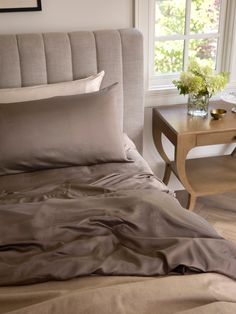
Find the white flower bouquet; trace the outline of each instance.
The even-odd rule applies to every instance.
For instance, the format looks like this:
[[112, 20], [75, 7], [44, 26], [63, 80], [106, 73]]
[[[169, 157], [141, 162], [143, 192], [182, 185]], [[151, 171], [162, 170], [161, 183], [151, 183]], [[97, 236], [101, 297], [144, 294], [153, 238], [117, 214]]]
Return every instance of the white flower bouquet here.
[[206, 95], [210, 98], [215, 94], [220, 91], [224, 89], [228, 81], [228, 73], [222, 72], [218, 74], [214, 74], [212, 66], [209, 61], [197, 59], [190, 59], [189, 65], [187, 71], [180, 74], [180, 80], [174, 80], [173, 82], [181, 94], [185, 95], [188, 94], [200, 95], [204, 96]]
[[205, 117], [208, 113], [208, 109], [209, 99], [215, 94], [220, 91], [224, 89], [228, 81], [228, 73], [220, 72], [222, 73], [216, 74], [214, 73], [212, 64], [206, 60], [195, 59], [191, 59], [189, 63], [188, 70], [180, 74], [180, 80], [174, 80], [173, 82], [181, 94], [185, 95], [187, 94], [189, 95], [188, 102], [188, 114], [194, 116], [200, 116]]

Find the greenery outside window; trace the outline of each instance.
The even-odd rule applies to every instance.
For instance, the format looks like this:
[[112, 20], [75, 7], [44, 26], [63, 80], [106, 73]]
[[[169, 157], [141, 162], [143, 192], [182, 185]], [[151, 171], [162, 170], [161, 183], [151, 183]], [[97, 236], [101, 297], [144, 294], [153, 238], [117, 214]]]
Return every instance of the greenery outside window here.
[[172, 83], [173, 79], [178, 79], [180, 72], [186, 70], [187, 66], [188, 58], [192, 56], [211, 60], [213, 68], [218, 72], [231, 72], [230, 87], [235, 87], [236, 77], [232, 68], [236, 62], [236, 55], [235, 51], [236, 41], [235, 29], [236, 25], [236, 0], [135, 0], [135, 26], [141, 30], [144, 36], [145, 70], [145, 74], [146, 90], [162, 91], [166, 89], [166, 95], [172, 95], [177, 94]]
[[222, 0], [154, 0], [150, 2], [150, 8], [152, 11], [152, 24], [150, 28], [153, 35], [150, 44], [150, 79], [151, 86], [165, 86], [171, 85], [172, 80], [177, 77], [181, 71], [186, 70], [189, 57], [197, 57], [201, 59], [210, 59], [216, 71], [221, 71], [221, 62], [224, 28], [224, 23], [226, 11], [226, 1]]

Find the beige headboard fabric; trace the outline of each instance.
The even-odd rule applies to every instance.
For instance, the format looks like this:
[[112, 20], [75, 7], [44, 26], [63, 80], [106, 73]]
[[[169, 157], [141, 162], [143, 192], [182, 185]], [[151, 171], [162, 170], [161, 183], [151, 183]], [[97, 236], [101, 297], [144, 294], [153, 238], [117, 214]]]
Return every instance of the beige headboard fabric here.
[[144, 112], [143, 111], [144, 94], [143, 89], [143, 42], [141, 33], [135, 29], [123, 29], [121, 30], [83, 31], [68, 33], [21, 34], [23, 35], [0, 35], [0, 88], [22, 87], [43, 84], [47, 84], [73, 80], [86, 77], [102, 70], [105, 70], [105, 76], [101, 87], [105, 87], [115, 82], [120, 82], [119, 95], [119, 102], [120, 118], [123, 123], [123, 129], [135, 143], [140, 152], [142, 151], [142, 139]]

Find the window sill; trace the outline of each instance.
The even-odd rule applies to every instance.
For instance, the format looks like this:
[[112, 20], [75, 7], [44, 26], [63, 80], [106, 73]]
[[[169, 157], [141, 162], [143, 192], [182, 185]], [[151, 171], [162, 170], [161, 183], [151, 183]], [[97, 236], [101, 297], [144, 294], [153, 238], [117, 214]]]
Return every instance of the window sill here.
[[[151, 107], [165, 105], [170, 105], [183, 103], [187, 103], [187, 101], [188, 95], [182, 96], [184, 95], [179, 95], [177, 88], [169, 86], [159, 86], [159, 87], [154, 89], [154, 88], [150, 89], [145, 92], [145, 107]], [[225, 89], [226, 92], [235, 91], [236, 93], [236, 81], [234, 82], [230, 82]], [[215, 100], [220, 100], [221, 98], [221, 93], [217, 94], [210, 99]]]
[[184, 103], [187, 101], [187, 97], [179, 94], [178, 90], [174, 87], [162, 87], [164, 86], [153, 89], [155, 88], [150, 89], [145, 92], [145, 107], [151, 107], [161, 105], [168, 105], [180, 103]]

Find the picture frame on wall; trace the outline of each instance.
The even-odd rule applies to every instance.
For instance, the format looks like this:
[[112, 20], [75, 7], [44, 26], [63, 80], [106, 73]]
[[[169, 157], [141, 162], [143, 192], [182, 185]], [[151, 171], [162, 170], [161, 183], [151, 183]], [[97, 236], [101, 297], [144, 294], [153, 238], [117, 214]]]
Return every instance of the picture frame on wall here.
[[41, 11], [42, 9], [41, 0], [0, 0], [0, 12], [15, 12], [34, 11]]

